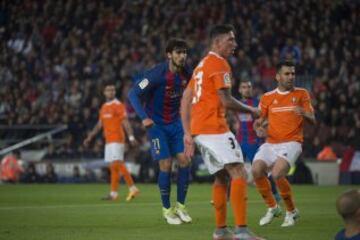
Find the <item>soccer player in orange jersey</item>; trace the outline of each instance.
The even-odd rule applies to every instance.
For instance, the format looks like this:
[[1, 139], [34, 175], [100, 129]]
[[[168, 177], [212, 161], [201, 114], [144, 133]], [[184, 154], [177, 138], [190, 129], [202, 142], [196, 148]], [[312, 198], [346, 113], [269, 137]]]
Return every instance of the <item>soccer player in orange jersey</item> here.
[[[215, 218], [216, 228], [213, 234], [213, 239], [217, 240], [230, 239], [260, 239], [248, 230], [247, 225], [246, 209], [247, 193], [246, 173], [243, 164], [243, 159], [241, 151], [235, 137], [230, 131], [225, 118], [225, 110], [229, 109], [248, 112], [257, 115], [258, 111], [256, 108], [245, 105], [231, 96], [231, 69], [226, 59], [232, 54], [237, 45], [235, 39], [234, 30], [231, 25], [218, 25], [213, 28], [210, 33], [210, 52], [203, 58], [194, 71], [192, 78], [188, 85], [184, 93], [181, 104], [181, 116], [185, 134], [184, 136], [185, 154], [191, 157], [194, 151], [194, 147], [193, 143], [195, 142], [202, 155], [204, 161], [210, 173], [215, 175], [215, 179], [213, 189], [213, 205], [215, 209]], [[227, 180], [229, 175], [231, 178], [231, 185], [230, 200], [232, 205], [235, 218], [235, 228], [233, 232], [227, 228], [226, 218], [227, 212]]]
[[[313, 109], [311, 105], [309, 94], [305, 89], [294, 87], [295, 75], [295, 67], [293, 63], [288, 61], [278, 63], [277, 68], [276, 78], [278, 85], [276, 89], [266, 93], [261, 97], [259, 106], [261, 113], [260, 118], [255, 121], [254, 126], [258, 136], [263, 137], [267, 136], [266, 142], [262, 144], [254, 158], [252, 168], [252, 172], [257, 189], [262, 196], [268, 208], [267, 213], [260, 220], [259, 224], [262, 226], [270, 223], [274, 217], [281, 216], [281, 209], [277, 204], [271, 191], [270, 183], [267, 177], [268, 171], [270, 171], [286, 207], [286, 213], [284, 221], [281, 226], [286, 227], [293, 226], [296, 220], [299, 216], [299, 212], [296, 208], [294, 203], [290, 185], [286, 177], [291, 166], [294, 166], [296, 160], [302, 152], [303, 132], [303, 125], [305, 121], [315, 124], [316, 122]], [[263, 126], [267, 123], [267, 127]]]
[[107, 102], [102, 105], [99, 115], [99, 121], [84, 141], [84, 145], [88, 145], [90, 142], [99, 132], [103, 127], [106, 142], [105, 149], [105, 162], [109, 164], [111, 175], [111, 191], [108, 197], [104, 198], [104, 200], [116, 200], [118, 197], [119, 173], [121, 173], [124, 178], [126, 183], [129, 188], [129, 192], [126, 201], [132, 200], [139, 192], [138, 188], [135, 185], [133, 180], [124, 163], [124, 147], [125, 139], [124, 128], [126, 132], [129, 140], [132, 145], [136, 145], [137, 143], [133, 134], [133, 131], [127, 117], [125, 106], [116, 97], [116, 91], [115, 84], [111, 82], [104, 83], [104, 94]]

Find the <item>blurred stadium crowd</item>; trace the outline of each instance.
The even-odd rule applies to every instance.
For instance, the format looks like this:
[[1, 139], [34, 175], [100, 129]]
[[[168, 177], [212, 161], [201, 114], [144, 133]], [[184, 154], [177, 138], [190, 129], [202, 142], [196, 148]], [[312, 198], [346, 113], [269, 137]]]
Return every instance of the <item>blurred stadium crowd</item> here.
[[[66, 0], [62, 1], [40, 0], [14, 1], [1, 1], [0, 18], [1, 56], [0, 61], [0, 124], [7, 126], [22, 124], [68, 124], [68, 130], [62, 134], [65, 143], [57, 147], [47, 144], [49, 150], [46, 158], [65, 158], [102, 157], [103, 141], [100, 135], [90, 148], [83, 148], [82, 142], [88, 131], [96, 124], [99, 109], [102, 103], [102, 83], [106, 80], [115, 80], [118, 88], [118, 97], [127, 103], [127, 93], [135, 74], [164, 60], [164, 45], [170, 37], [183, 37], [189, 42], [188, 64], [194, 67], [206, 51], [206, 37], [209, 29], [213, 24], [226, 22], [234, 24], [237, 31], [238, 50], [230, 60], [233, 67], [235, 96], [240, 80], [251, 79], [255, 89], [255, 94], [260, 95], [274, 86], [275, 64], [282, 58], [293, 58], [297, 64], [298, 84], [310, 89], [319, 125], [305, 129], [304, 157], [315, 157], [326, 145], [331, 144], [339, 157], [348, 145], [359, 148], [360, 140], [360, 6], [356, 1], [306, 0], [280, 1], [250, 0], [228, 1], [217, 1], [163, 0], [155, 1]], [[145, 133], [129, 105], [129, 116], [141, 147], [128, 150], [127, 160], [142, 162], [150, 158]], [[1, 131], [0, 139], [11, 139], [13, 132]]]

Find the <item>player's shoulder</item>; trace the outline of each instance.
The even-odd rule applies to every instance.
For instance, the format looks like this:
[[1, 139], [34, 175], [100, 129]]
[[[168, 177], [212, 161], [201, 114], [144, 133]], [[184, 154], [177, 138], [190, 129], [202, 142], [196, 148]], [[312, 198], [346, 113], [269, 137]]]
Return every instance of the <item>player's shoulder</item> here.
[[275, 96], [277, 93], [277, 89], [274, 89], [270, 91], [264, 93], [263, 97], [268, 97]]
[[297, 94], [308, 94], [308, 90], [304, 88], [296, 87], [295, 87], [293, 92]]
[[161, 63], [160, 63], [151, 68], [144, 73], [145, 77], [148, 77], [157, 76], [167, 71], [168, 67], [168, 63], [167, 62], [163, 62]]
[[112, 100], [104, 103], [102, 106], [102, 108], [109, 107], [122, 107], [123, 105], [123, 103], [118, 99], [116, 98]]

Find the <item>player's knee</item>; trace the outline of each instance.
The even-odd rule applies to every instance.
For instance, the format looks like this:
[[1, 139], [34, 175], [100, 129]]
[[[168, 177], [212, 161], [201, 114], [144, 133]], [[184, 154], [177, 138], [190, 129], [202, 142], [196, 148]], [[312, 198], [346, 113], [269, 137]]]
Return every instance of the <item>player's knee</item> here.
[[265, 173], [264, 169], [259, 166], [253, 165], [252, 169], [251, 170], [254, 180], [255, 179], [262, 177], [266, 174]]
[[178, 158], [178, 163], [180, 167], [188, 167], [190, 164], [190, 162], [188, 158], [184, 155], [185, 156], [179, 157]]
[[159, 166], [160, 170], [166, 172], [170, 172], [171, 170], [171, 161], [169, 160], [160, 160], [159, 162]]

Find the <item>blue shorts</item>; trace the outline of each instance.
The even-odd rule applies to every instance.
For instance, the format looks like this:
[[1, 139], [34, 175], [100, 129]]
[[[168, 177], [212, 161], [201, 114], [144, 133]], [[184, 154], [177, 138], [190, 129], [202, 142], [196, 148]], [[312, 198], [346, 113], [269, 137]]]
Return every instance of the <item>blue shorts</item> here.
[[154, 160], [161, 160], [169, 158], [173, 156], [184, 151], [184, 145], [183, 140], [184, 132], [180, 120], [173, 123], [165, 125], [161, 125], [155, 124], [147, 130], [148, 136], [150, 140], [152, 156]]
[[244, 144], [240, 144], [240, 145], [244, 158], [245, 161], [248, 162], [252, 163], [254, 159], [253, 159], [256, 153], [260, 146], [261, 145], [256, 143], [254, 144], [248, 144], [242, 143]]

